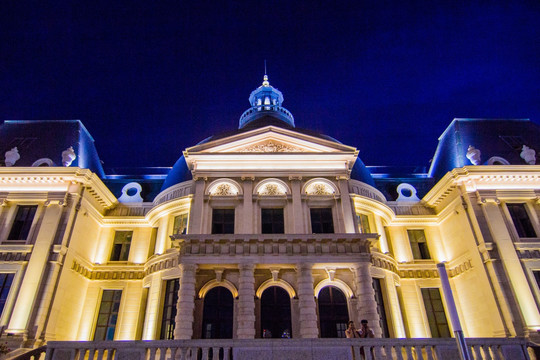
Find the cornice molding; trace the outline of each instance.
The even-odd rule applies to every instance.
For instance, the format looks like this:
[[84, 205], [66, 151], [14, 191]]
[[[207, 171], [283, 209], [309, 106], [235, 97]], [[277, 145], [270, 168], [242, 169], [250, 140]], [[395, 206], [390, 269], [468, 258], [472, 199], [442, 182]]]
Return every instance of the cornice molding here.
[[501, 190], [508, 191], [530, 189], [537, 189], [540, 185], [540, 165], [484, 165], [482, 166], [469, 166], [454, 169], [446, 174], [424, 197], [423, 200], [428, 206], [435, 207], [442, 203], [449, 194], [458, 187], [463, 185], [467, 192], [474, 192], [480, 190]]

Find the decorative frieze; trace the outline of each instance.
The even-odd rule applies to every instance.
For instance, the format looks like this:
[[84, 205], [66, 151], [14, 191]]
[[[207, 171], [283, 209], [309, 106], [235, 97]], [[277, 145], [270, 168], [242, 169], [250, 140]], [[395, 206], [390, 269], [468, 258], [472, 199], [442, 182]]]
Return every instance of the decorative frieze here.
[[189, 195], [193, 193], [192, 186], [193, 188], [193, 181], [188, 181], [183, 183], [182, 183], [172, 187], [161, 193], [153, 202], [154, 206], [156, 206], [165, 202]]
[[30, 258], [33, 246], [31, 245], [0, 245], [0, 262], [28, 262]]
[[[428, 264], [399, 264], [398, 269], [398, 273], [401, 278], [420, 279], [431, 279], [440, 278], [435, 263], [430, 263]], [[471, 259], [467, 259], [461, 263], [448, 268], [448, 273], [450, 277], [454, 277], [459, 275], [473, 268]]]
[[372, 263], [375, 267], [391, 271], [397, 274], [398, 274], [397, 264], [395, 260], [389, 256], [379, 253], [372, 253]]
[[84, 265], [75, 260], [74, 260], [70, 269], [91, 280], [142, 280], [146, 274], [143, 269], [143, 265], [127, 265], [120, 267], [116, 266], [98, 265], [94, 266], [91, 268]]
[[316, 255], [341, 256], [368, 253], [372, 241], [376, 241], [376, 235], [366, 234], [322, 234], [300, 235], [257, 235], [253, 236], [245, 235], [183, 235], [179, 234], [171, 237], [179, 250], [182, 257], [191, 256], [220, 256], [224, 255], [231, 256], [258, 256], [269, 255], [278, 256]]
[[303, 152], [303, 149], [284, 144], [279, 143], [271, 141], [260, 144], [253, 145], [239, 150], [239, 152], [253, 152], [257, 153], [290, 152]]

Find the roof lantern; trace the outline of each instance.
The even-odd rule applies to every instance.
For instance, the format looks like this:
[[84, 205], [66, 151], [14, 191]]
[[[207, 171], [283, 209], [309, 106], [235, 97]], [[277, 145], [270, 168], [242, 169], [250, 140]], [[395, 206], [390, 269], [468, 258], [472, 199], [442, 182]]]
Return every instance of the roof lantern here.
[[268, 76], [265, 74], [261, 85], [250, 94], [249, 100], [251, 107], [242, 114], [239, 121], [239, 129], [243, 128], [254, 121], [263, 117], [268, 116], [282, 121], [290, 126], [294, 127], [294, 119], [292, 114], [288, 110], [281, 106], [284, 99], [281, 91], [271, 86], [268, 80]]

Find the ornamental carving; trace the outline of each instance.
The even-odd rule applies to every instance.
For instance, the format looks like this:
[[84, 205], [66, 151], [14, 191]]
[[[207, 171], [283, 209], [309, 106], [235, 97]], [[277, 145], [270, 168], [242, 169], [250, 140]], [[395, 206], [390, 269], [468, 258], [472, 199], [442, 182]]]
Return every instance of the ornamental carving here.
[[280, 195], [284, 195], [285, 193], [284, 192], [278, 184], [272, 183], [268, 183], [270, 184], [266, 184], [259, 192], [259, 195], [272, 196]]
[[270, 141], [266, 143], [254, 145], [240, 150], [240, 152], [255, 152], [259, 153], [274, 152], [302, 152], [303, 150], [295, 147]]
[[212, 193], [212, 195], [217, 196], [227, 196], [234, 195], [229, 184], [219, 184]]
[[308, 195], [332, 195], [333, 193], [329, 187], [325, 184], [321, 183], [316, 183], [309, 187], [310, 188], [306, 191]]

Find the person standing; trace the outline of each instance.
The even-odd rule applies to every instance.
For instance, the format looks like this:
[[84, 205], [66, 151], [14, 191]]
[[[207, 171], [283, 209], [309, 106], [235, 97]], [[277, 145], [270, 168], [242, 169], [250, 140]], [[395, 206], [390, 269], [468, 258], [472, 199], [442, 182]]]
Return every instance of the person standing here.
[[345, 331], [346, 338], [359, 338], [361, 337], [359, 332], [355, 327], [354, 323], [352, 320], [348, 322], [348, 327]]
[[368, 321], [364, 319], [362, 320], [361, 321], [361, 327], [359, 331], [358, 329], [359, 337], [362, 338], [374, 338], [374, 333], [372, 329], [368, 326]]

